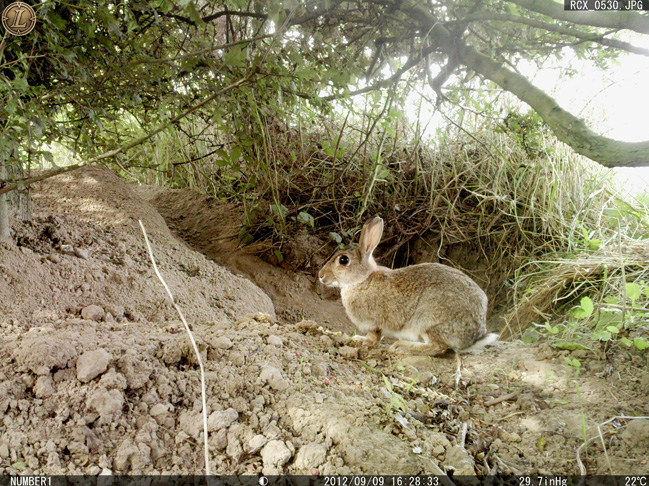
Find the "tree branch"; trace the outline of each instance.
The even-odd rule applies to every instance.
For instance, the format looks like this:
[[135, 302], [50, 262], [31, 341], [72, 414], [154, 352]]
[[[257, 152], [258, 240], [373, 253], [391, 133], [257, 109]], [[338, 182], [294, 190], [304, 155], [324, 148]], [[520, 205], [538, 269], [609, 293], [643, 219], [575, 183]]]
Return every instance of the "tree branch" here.
[[618, 29], [626, 29], [645, 34], [649, 34], [649, 16], [644, 15], [634, 12], [627, 12], [619, 11], [615, 12], [571, 11], [564, 11], [562, 5], [550, 0], [508, 0], [518, 5], [529, 10], [546, 15], [556, 20], [561, 20], [577, 24], [599, 27], [604, 27]]
[[[591, 41], [610, 47], [645, 56], [649, 56], [649, 49], [638, 47], [626, 42], [613, 39], [606, 38], [601, 34], [594, 35], [582, 32], [577, 29], [570, 28], [559, 25], [555, 25], [528, 18], [513, 15], [484, 13], [477, 13], [466, 17], [456, 22], [492, 21], [490, 20], [521, 23], [536, 28], [568, 35], [586, 41]], [[455, 22], [447, 22], [446, 25], [451, 24]]]

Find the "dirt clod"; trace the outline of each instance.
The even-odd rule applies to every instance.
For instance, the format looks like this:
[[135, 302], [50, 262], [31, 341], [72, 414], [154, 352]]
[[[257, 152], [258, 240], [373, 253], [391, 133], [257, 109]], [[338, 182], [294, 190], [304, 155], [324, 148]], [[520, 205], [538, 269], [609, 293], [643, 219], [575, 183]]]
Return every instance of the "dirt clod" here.
[[106, 350], [100, 348], [96, 350], [83, 353], [77, 360], [77, 376], [78, 380], [85, 383], [92, 380], [106, 371], [109, 363], [112, 357]]

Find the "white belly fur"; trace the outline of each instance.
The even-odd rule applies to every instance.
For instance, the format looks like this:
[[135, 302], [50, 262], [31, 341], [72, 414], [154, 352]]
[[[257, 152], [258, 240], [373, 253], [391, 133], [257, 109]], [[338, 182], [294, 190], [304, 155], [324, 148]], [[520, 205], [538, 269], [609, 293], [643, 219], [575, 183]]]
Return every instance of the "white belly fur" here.
[[412, 329], [407, 329], [407, 328], [397, 332], [385, 332], [386, 336], [392, 337], [400, 340], [416, 342], [422, 342], [420, 333], [417, 332]]

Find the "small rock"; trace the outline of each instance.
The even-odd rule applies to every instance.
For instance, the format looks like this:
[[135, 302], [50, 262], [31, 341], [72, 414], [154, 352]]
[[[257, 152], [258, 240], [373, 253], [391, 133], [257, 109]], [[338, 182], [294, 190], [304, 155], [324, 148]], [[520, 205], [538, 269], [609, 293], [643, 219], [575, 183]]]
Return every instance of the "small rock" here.
[[189, 411], [181, 413], [178, 421], [180, 429], [189, 435], [187, 436], [193, 437], [197, 439], [203, 430], [202, 414]]
[[214, 347], [221, 349], [229, 349], [233, 347], [233, 345], [232, 341], [228, 338], [224, 336], [223, 336], [216, 338], [212, 343]]
[[357, 359], [358, 357], [358, 349], [350, 346], [341, 346], [338, 351], [341, 356], [348, 359]]
[[123, 473], [127, 472], [128, 470], [133, 464], [139, 454], [139, 450], [134, 444], [127, 440], [120, 445], [115, 456], [114, 463], [115, 468], [118, 472]]
[[121, 392], [115, 389], [109, 391], [105, 389], [98, 389], [88, 398], [87, 403], [88, 407], [96, 410], [101, 416], [102, 420], [107, 421], [113, 418], [113, 416], [121, 415], [121, 410], [124, 402], [124, 398]]
[[209, 415], [208, 420], [208, 431], [217, 431], [228, 427], [237, 420], [238, 416], [238, 412], [233, 408], [229, 408], [224, 411], [216, 411]]
[[149, 411], [150, 416], [155, 417], [157, 417], [168, 413], [169, 409], [167, 404], [166, 404], [159, 403], [152, 406]]
[[91, 306], [84, 307], [81, 311], [81, 315], [83, 319], [89, 320], [93, 320], [99, 322], [103, 318], [105, 314], [104, 309], [99, 306], [95, 305], [89, 305]]
[[74, 255], [74, 248], [71, 246], [73, 245], [63, 244], [65, 245], [61, 245], [60, 249], [63, 254], [72, 255]]
[[34, 393], [37, 398], [48, 398], [55, 393], [53, 378], [49, 375], [43, 375], [38, 378], [34, 387]]
[[77, 363], [77, 376], [78, 380], [85, 383], [93, 379], [106, 371], [109, 363], [112, 357], [108, 352], [101, 348], [96, 350], [86, 352], [79, 357]]
[[321, 335], [319, 339], [324, 348], [328, 348], [334, 345], [334, 342], [329, 336], [325, 335]]
[[266, 383], [272, 388], [278, 391], [282, 391], [287, 389], [289, 387], [289, 383], [283, 377], [279, 369], [271, 366], [267, 366], [262, 369], [260, 376], [262, 382]]
[[87, 250], [86, 249], [76, 248], [74, 250], [74, 254], [79, 258], [86, 260], [89, 258], [89, 254]]
[[269, 335], [267, 339], [267, 343], [274, 346], [278, 347], [282, 347], [283, 346], [283, 342], [281, 338], [277, 336], [273, 335]]
[[227, 438], [226, 455], [238, 462], [243, 453], [243, 449], [240, 441], [237, 437], [235, 433], [229, 431], [227, 434]]
[[326, 445], [321, 443], [308, 443], [299, 449], [294, 463], [299, 472], [305, 472], [324, 463], [326, 459], [327, 449]]
[[450, 466], [454, 468], [454, 476], [475, 476], [475, 465], [472, 456], [462, 447], [458, 446], [454, 446], [449, 449], [446, 455], [445, 465]]
[[48, 258], [51, 262], [56, 264], [61, 262], [61, 258], [58, 254], [54, 253], [53, 253], [49, 255]]
[[126, 379], [124, 375], [120, 373], [116, 372], [114, 368], [110, 368], [107, 372], [103, 374], [99, 382], [99, 386], [103, 387], [107, 389], [117, 388], [123, 390], [127, 388], [128, 384]]
[[7, 444], [6, 443], [2, 443], [1, 445], [0, 443], [0, 458], [5, 459], [7, 459], [9, 456], [9, 449]]
[[105, 306], [105, 308], [106, 312], [110, 313], [115, 319], [119, 319], [123, 318], [125, 314], [125, 310], [124, 306], [113, 304], [109, 304]]
[[251, 454], [252, 453], [262, 448], [268, 441], [264, 435], [258, 434], [249, 440], [247, 446], [248, 446], [248, 450]]
[[325, 376], [327, 372], [327, 363], [317, 362], [312, 365], [311, 370], [312, 374], [316, 376]]
[[263, 465], [262, 473], [266, 475], [271, 475], [280, 474], [282, 466], [287, 463], [291, 456], [291, 452], [284, 442], [279, 440], [271, 440], [263, 447], [260, 454], [261, 454]]

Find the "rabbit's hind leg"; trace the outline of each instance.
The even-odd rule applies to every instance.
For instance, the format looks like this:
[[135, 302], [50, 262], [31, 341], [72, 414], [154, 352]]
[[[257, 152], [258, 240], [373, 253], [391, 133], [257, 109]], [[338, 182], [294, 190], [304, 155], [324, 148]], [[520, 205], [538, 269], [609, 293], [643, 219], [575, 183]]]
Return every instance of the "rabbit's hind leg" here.
[[351, 338], [353, 341], [360, 342], [367, 345], [373, 345], [379, 342], [381, 338], [381, 330], [375, 330], [369, 332], [364, 335], [355, 335]]
[[426, 336], [426, 342], [397, 341], [391, 346], [391, 350], [400, 353], [414, 355], [436, 356], [444, 354], [448, 350], [448, 346], [440, 341], [430, 336]]

